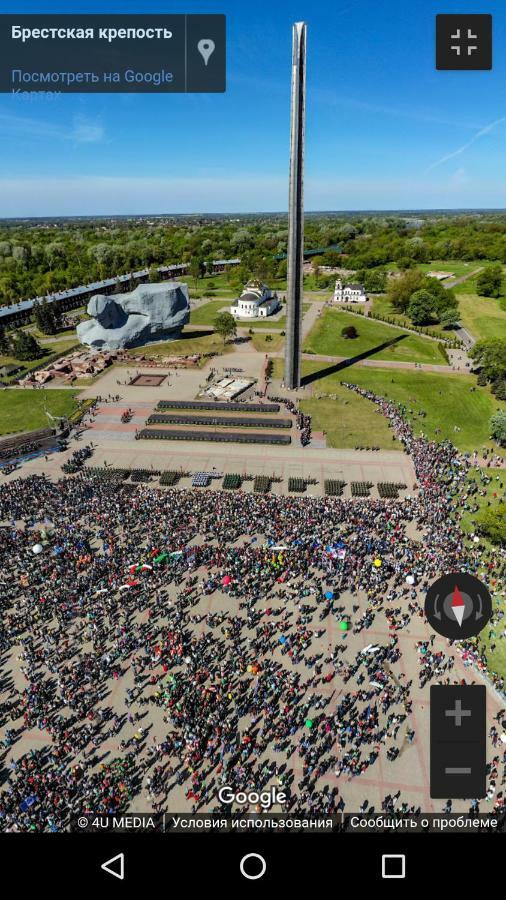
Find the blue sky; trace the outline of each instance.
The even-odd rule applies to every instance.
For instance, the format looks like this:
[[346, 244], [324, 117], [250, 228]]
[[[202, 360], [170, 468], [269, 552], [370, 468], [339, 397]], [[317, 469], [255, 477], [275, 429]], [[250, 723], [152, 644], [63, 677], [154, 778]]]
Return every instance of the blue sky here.
[[[308, 22], [308, 93], [306, 167], [306, 209], [362, 209], [506, 207], [506, 6], [502, 0], [325, 0], [185, 0], [142, 3], [138, 0], [40, 3], [0, 0], [0, 12], [150, 12], [225, 13], [227, 20], [227, 92], [222, 95], [62, 95], [53, 100], [32, 96], [0, 94], [0, 216], [106, 214], [284, 210], [287, 205], [291, 24], [298, 19]], [[436, 72], [434, 64], [434, 18], [440, 12], [489, 12], [494, 16], [494, 67], [492, 72]]]

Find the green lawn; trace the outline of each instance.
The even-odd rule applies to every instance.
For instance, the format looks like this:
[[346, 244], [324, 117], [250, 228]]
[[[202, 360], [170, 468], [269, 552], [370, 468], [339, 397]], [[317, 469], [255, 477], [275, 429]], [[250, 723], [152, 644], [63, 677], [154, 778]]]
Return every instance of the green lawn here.
[[213, 300], [191, 310], [190, 317], [190, 324], [195, 325], [213, 325], [215, 317], [225, 308], [229, 312], [230, 303], [227, 306], [227, 302], [222, 300]]
[[[492, 481], [487, 485], [482, 484], [480, 479], [476, 479], [472, 471], [468, 480], [472, 481], [477, 480], [481, 491], [485, 491], [484, 496], [477, 494], [472, 495], [472, 504], [478, 504], [480, 511], [490, 500], [493, 504], [504, 495], [504, 487], [506, 483], [506, 473], [504, 469], [491, 468], [483, 470], [487, 475], [492, 477]], [[501, 627], [493, 629], [489, 627], [480, 634], [480, 641], [484, 641], [487, 646], [487, 652], [489, 668], [506, 676], [506, 640], [497, 640], [498, 635], [502, 629]], [[475, 531], [475, 520], [478, 514], [464, 509], [460, 519], [460, 523], [464, 533], [469, 534]], [[481, 546], [485, 545], [492, 560], [497, 553], [497, 548], [487, 538], [481, 537], [480, 542]], [[493, 596], [494, 608], [498, 602], [504, 607], [505, 599], [498, 594]], [[498, 644], [493, 652], [488, 649], [492, 643]], [[496, 630], [496, 640], [489, 632]]]
[[198, 337], [195, 332], [189, 332], [187, 337], [183, 331], [183, 337], [179, 340], [149, 344], [145, 346], [132, 349], [128, 351], [128, 355], [133, 357], [145, 355], [150, 356], [185, 356], [215, 352], [222, 354], [232, 352], [232, 348], [230, 344], [223, 346], [223, 340], [218, 334], [204, 334]]
[[[254, 333], [251, 337], [252, 342], [256, 350], [263, 353], [268, 352], [276, 352], [282, 349], [284, 337], [278, 333], [269, 334], [259, 333]], [[271, 341], [266, 340], [271, 336]]]
[[[443, 365], [448, 364], [437, 343], [421, 336], [408, 334], [400, 329], [342, 311], [326, 309], [316, 323], [305, 341], [304, 352], [311, 352], [322, 355], [352, 357], [368, 351], [399, 338], [399, 341], [373, 354], [374, 359], [387, 360], [407, 361]], [[341, 329], [352, 325], [358, 330], [358, 337], [352, 340], [344, 338], [341, 334]]]
[[[485, 491], [483, 496], [479, 493], [472, 495], [472, 499], [473, 506], [477, 504], [480, 510], [488, 505], [489, 501], [494, 502], [504, 497], [505, 493], [506, 477], [506, 470], [497, 468], [483, 469], [484, 474], [485, 474], [493, 479], [488, 485], [483, 485], [480, 480], [475, 477], [474, 472], [477, 470], [472, 470], [469, 478], [470, 482], [476, 481], [479, 485], [480, 491]], [[460, 519], [461, 526], [466, 535], [475, 531], [475, 521], [477, 513], [464, 510]], [[492, 543], [484, 538], [480, 540], [492, 549]]]
[[[471, 392], [470, 388], [476, 386], [476, 380], [473, 376], [430, 373], [420, 371], [376, 369], [372, 367], [353, 366], [320, 378], [312, 384], [314, 393], [333, 393], [341, 381], [349, 381], [371, 390], [382, 396], [405, 404], [416, 434], [422, 432], [432, 439], [441, 440], [449, 439], [461, 450], [470, 451], [484, 447], [493, 448], [495, 452], [501, 452], [501, 448], [489, 438], [489, 419], [497, 408], [506, 408], [505, 404], [494, 399], [488, 388], [478, 388]], [[303, 375], [321, 371], [325, 367], [325, 363], [303, 360]], [[367, 443], [379, 444], [375, 430], [369, 434]], [[455, 431], [453, 426], [458, 426], [461, 431]]]
[[333, 398], [320, 397], [302, 401], [300, 405], [304, 412], [312, 416], [312, 430], [326, 432], [327, 446], [337, 448], [353, 448], [357, 446], [378, 446], [384, 450], [402, 449], [398, 442], [393, 439], [392, 431], [388, 427], [387, 420], [379, 414], [375, 406], [368, 401], [340, 385], [333, 385], [331, 391]]
[[453, 273], [456, 278], [463, 277], [479, 268], [493, 264], [489, 261], [485, 260], [464, 261], [458, 260], [435, 260], [425, 264], [420, 264], [416, 267], [424, 272], [435, 271], [439, 271]]
[[66, 339], [57, 340], [50, 343], [45, 343], [41, 341], [41, 346], [51, 354], [57, 354], [65, 352], [73, 348], [77, 348], [82, 346], [74, 333], [74, 336]]
[[77, 340], [75, 328], [67, 328], [59, 331], [52, 335], [47, 335], [42, 332], [34, 325], [30, 325], [22, 329], [30, 332], [41, 344], [53, 338], [70, 340], [71, 338], [75, 343]]
[[[374, 445], [389, 450], [402, 449], [401, 445], [395, 440], [385, 418], [378, 413], [375, 405], [340, 384], [343, 375], [324, 378], [314, 384], [313, 398], [300, 401], [301, 408], [312, 417], [313, 430], [326, 432], [327, 446], [342, 449]], [[283, 378], [283, 359], [273, 359], [273, 379]], [[303, 361], [303, 371], [305, 375], [318, 369], [318, 364], [308, 361]]]
[[24, 431], [30, 431], [51, 425], [44, 411], [45, 406], [53, 416], [68, 416], [77, 409], [76, 399], [80, 392], [74, 390], [42, 389], [35, 390], [30, 388], [24, 389], [13, 388], [0, 391], [0, 434], [2, 435]]
[[462, 294], [457, 287], [461, 321], [463, 325], [477, 340], [498, 337], [506, 339], [506, 310], [501, 309], [500, 299], [482, 297], [475, 293], [469, 292], [470, 282], [461, 286]]
[[[495, 264], [488, 260], [477, 260], [468, 261], [456, 260], [433, 260], [428, 263], [419, 263], [415, 267], [424, 272], [435, 271], [443, 271], [453, 273], [456, 278], [462, 277], [478, 268]], [[394, 262], [389, 262], [379, 268], [394, 272], [399, 272], [399, 266]]]

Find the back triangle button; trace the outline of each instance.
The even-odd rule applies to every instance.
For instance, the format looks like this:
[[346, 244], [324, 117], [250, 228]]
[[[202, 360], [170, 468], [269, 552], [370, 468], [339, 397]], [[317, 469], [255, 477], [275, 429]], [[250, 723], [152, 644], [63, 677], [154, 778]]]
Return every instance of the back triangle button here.
[[120, 853], [104, 862], [101, 866], [101, 869], [120, 880], [124, 880], [124, 854]]

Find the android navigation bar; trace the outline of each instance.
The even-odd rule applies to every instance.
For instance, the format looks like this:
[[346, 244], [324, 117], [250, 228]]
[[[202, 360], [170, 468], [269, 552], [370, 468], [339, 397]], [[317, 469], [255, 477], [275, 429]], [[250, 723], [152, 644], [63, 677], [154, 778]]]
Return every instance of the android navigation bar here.
[[0, 92], [19, 93], [33, 92], [84, 93], [209, 93], [225, 92], [226, 86], [226, 24], [224, 15], [0, 15]]

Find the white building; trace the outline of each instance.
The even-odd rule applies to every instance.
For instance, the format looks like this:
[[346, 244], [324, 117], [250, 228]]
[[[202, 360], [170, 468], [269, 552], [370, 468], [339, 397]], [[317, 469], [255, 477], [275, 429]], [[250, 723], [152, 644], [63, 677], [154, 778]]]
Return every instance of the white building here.
[[280, 303], [276, 293], [274, 293], [264, 284], [260, 280], [252, 279], [246, 285], [241, 295], [230, 308], [230, 312], [235, 318], [242, 319], [250, 319], [270, 316], [280, 308]]
[[335, 284], [333, 299], [333, 302], [356, 303], [362, 303], [367, 301], [367, 296], [363, 285], [355, 283], [351, 283], [345, 286], [342, 281], [338, 279]]

